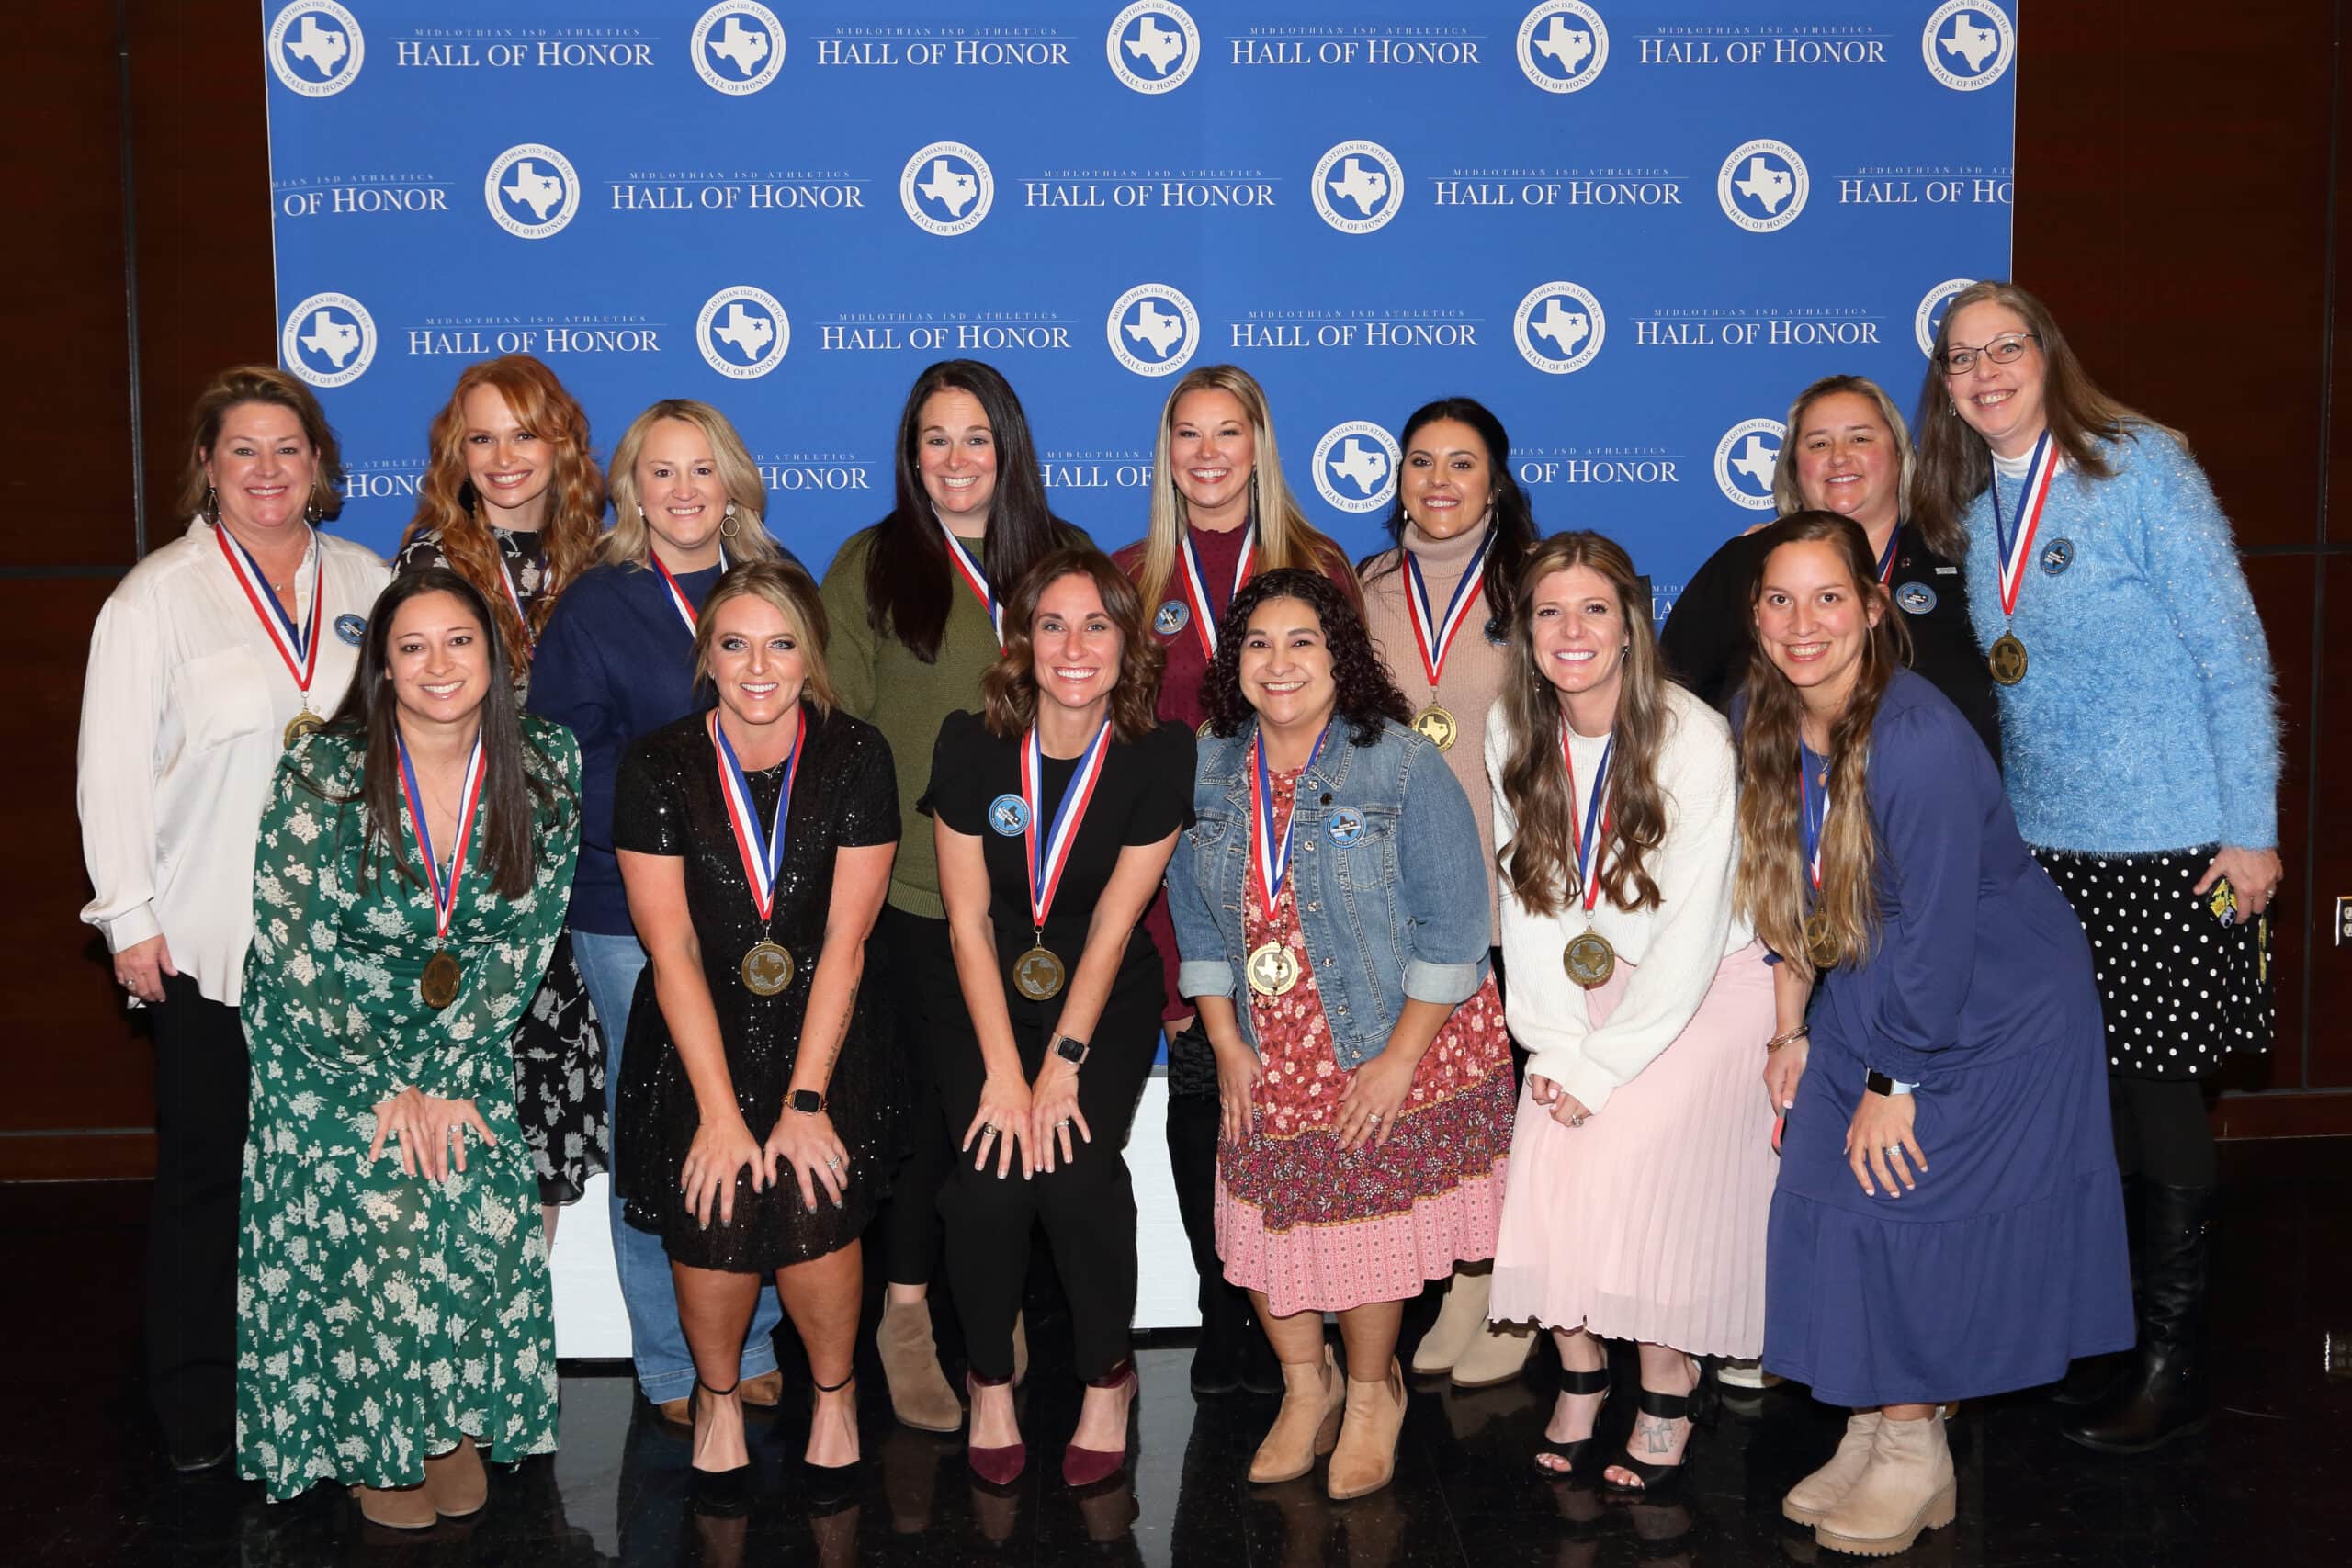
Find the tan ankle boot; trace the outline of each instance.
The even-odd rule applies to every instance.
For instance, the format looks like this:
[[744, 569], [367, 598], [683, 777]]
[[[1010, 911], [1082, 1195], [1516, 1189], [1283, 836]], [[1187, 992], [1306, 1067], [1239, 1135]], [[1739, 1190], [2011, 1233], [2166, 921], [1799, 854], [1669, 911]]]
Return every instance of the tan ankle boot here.
[[900, 1423], [920, 1429], [948, 1434], [961, 1429], [964, 1409], [939, 1364], [928, 1301], [902, 1304], [887, 1300], [876, 1335], [877, 1350], [883, 1364], [894, 1413]]
[[1537, 1330], [1530, 1324], [1512, 1325], [1487, 1323], [1453, 1367], [1451, 1382], [1459, 1389], [1485, 1389], [1513, 1382], [1519, 1377], [1536, 1343]]
[[1385, 1486], [1394, 1475], [1396, 1447], [1407, 1405], [1401, 1371], [1393, 1358], [1385, 1376], [1371, 1382], [1347, 1381], [1344, 1422], [1330, 1462], [1326, 1491], [1334, 1501], [1359, 1497]]
[[1416, 1375], [1435, 1375], [1452, 1371], [1487, 1326], [1486, 1318], [1492, 1274], [1483, 1270], [1474, 1273], [1457, 1271], [1449, 1283], [1438, 1316], [1417, 1348], [1410, 1368]]
[[406, 1530], [420, 1530], [435, 1525], [438, 1517], [426, 1487], [423, 1483], [390, 1490], [355, 1484], [349, 1489], [366, 1520], [378, 1526]]
[[1882, 1420], [1872, 1440], [1869, 1463], [1847, 1493], [1815, 1525], [1815, 1542], [1822, 1547], [1860, 1556], [1889, 1556], [1907, 1550], [1923, 1530], [1951, 1526], [1956, 1516], [1956, 1485], [1942, 1422], [1933, 1415], [1920, 1421]]
[[1251, 1483], [1265, 1484], [1295, 1479], [1310, 1471], [1317, 1457], [1332, 1450], [1338, 1439], [1342, 1414], [1348, 1395], [1328, 1345], [1316, 1362], [1281, 1364], [1286, 1391], [1274, 1423], [1255, 1454], [1248, 1475]]
[[1872, 1442], [1882, 1419], [1877, 1410], [1851, 1414], [1840, 1444], [1828, 1462], [1798, 1483], [1785, 1495], [1781, 1510], [1785, 1518], [1802, 1525], [1815, 1525], [1843, 1499], [1869, 1464]]

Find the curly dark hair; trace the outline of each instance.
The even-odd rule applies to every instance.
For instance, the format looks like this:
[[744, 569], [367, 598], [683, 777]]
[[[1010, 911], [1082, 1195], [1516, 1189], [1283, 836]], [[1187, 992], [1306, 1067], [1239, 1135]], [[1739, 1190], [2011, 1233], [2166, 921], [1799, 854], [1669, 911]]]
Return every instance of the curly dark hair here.
[[1378, 739], [1384, 718], [1408, 725], [1412, 711], [1374, 648], [1360, 614], [1342, 590], [1317, 571], [1285, 567], [1256, 575], [1231, 601], [1218, 630], [1217, 651], [1201, 689], [1211, 734], [1227, 738], [1238, 735], [1255, 712], [1241, 692], [1238, 663], [1250, 617], [1259, 605], [1274, 599], [1295, 599], [1308, 605], [1317, 615], [1331, 656], [1336, 694], [1334, 717], [1347, 721], [1351, 745], [1367, 748]]
[[1164, 660], [1163, 649], [1151, 632], [1140, 595], [1132, 581], [1109, 557], [1091, 547], [1064, 547], [1046, 555], [1019, 581], [1004, 608], [1005, 645], [999, 660], [982, 677], [983, 720], [989, 732], [1005, 738], [1020, 738], [1034, 725], [1038, 699], [1032, 628], [1040, 600], [1054, 582], [1072, 575], [1090, 579], [1121, 638], [1120, 675], [1110, 699], [1108, 713], [1116, 741], [1131, 742], [1157, 728], [1156, 702]]

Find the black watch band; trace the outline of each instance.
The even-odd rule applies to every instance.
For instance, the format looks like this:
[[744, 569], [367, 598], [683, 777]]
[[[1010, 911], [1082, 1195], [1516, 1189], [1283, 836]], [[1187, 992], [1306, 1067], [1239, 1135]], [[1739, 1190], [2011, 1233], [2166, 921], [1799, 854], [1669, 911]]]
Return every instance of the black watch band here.
[[1888, 1096], [1894, 1095], [1895, 1091], [1895, 1082], [1887, 1075], [1874, 1069], [1866, 1069], [1866, 1087], [1868, 1091]]
[[1057, 1055], [1075, 1066], [1081, 1066], [1091, 1052], [1087, 1043], [1067, 1035], [1057, 1035], [1053, 1048]]
[[826, 1098], [820, 1091], [803, 1089], [791, 1091], [788, 1103], [791, 1110], [803, 1115], [815, 1115], [822, 1112], [826, 1107]]

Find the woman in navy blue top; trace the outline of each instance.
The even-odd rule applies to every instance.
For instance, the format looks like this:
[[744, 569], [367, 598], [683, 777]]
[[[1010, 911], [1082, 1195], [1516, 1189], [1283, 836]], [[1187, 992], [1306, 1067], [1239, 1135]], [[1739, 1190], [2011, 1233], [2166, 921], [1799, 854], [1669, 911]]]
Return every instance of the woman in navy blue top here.
[[[634, 740], [694, 711], [694, 634], [699, 607], [731, 561], [789, 558], [762, 526], [764, 484], [740, 436], [718, 411], [692, 400], [666, 400], [638, 415], [616, 445], [608, 479], [616, 518], [594, 565], [570, 587], [545, 625], [533, 667], [528, 709], [571, 728], [582, 751], [582, 845], [569, 918], [572, 945], [606, 1037], [607, 1122], [616, 1108], [631, 1002], [647, 957], [632, 925], [615, 849], [615, 785], [621, 761]], [[678, 1322], [668, 1262], [658, 1236], [628, 1226], [616, 1191], [610, 1226], [640, 1386], [649, 1399], [683, 1422], [695, 1377], [694, 1363]], [[781, 1317], [775, 1297], [763, 1292], [741, 1363], [748, 1403], [773, 1405], [782, 1390], [768, 1337]]]
[[1781, 959], [1765, 1083], [1787, 1118], [1769, 1232], [1764, 1365], [1857, 1412], [1835, 1459], [1788, 1494], [1783, 1514], [1815, 1527], [1821, 1546], [1883, 1556], [1955, 1517], [1954, 1475], [1936, 1405], [2052, 1382], [2071, 1359], [2128, 1345], [2132, 1327], [2120, 1188], [2109, 1135], [2100, 1009], [2087, 942], [2070, 907], [2022, 843], [1992, 760], [1958, 708], [1905, 664], [1902, 634], [1860, 527], [1832, 513], [1804, 511], [1770, 526], [1753, 605], [1758, 644], [1740, 727], [1739, 910]]

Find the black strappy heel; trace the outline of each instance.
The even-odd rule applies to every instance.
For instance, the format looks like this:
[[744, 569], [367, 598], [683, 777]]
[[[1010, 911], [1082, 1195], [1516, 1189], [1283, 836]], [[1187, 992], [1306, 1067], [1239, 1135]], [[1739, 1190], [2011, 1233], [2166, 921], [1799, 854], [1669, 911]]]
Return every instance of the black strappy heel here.
[[[804, 1453], [799, 1461], [799, 1472], [808, 1505], [819, 1509], [831, 1509], [855, 1499], [858, 1491], [857, 1481], [862, 1466], [862, 1458], [839, 1466], [824, 1465], [809, 1461]], [[854, 1369], [851, 1374], [833, 1385], [812, 1384], [812, 1415], [814, 1407], [814, 1393], [834, 1393], [856, 1382]]]
[[1712, 1364], [1694, 1359], [1699, 1369], [1692, 1391], [1689, 1395], [1665, 1394], [1643, 1387], [1637, 1400], [1638, 1414], [1670, 1421], [1689, 1417], [1691, 1423], [1679, 1461], [1671, 1464], [1656, 1464], [1634, 1458], [1628, 1448], [1611, 1465], [1631, 1472], [1641, 1482], [1637, 1487], [1607, 1482], [1609, 1490], [1623, 1496], [1656, 1498], [1669, 1495], [1678, 1488], [1688, 1468], [1700, 1425], [1712, 1419], [1715, 1392]]
[[[696, 1512], [721, 1517], [740, 1516], [748, 1510], [752, 1464], [748, 1461], [720, 1472], [690, 1467], [690, 1500]], [[695, 1388], [696, 1393], [707, 1393], [718, 1400], [736, 1393], [741, 1379], [723, 1389], [714, 1388], [696, 1376]]]
[[[1555, 1442], [1547, 1438], [1536, 1450], [1533, 1461], [1539, 1473], [1558, 1478], [1574, 1474], [1594, 1448], [1597, 1438], [1590, 1432], [1585, 1438]], [[1589, 1371], [1575, 1371], [1563, 1366], [1558, 1372], [1557, 1392], [1572, 1395], [1602, 1394], [1602, 1404], [1595, 1409], [1594, 1427], [1597, 1433], [1600, 1411], [1605, 1408], [1611, 1384], [1610, 1371], [1605, 1361], [1602, 1368]], [[1547, 1456], [1562, 1461], [1557, 1467], [1543, 1462]]]

